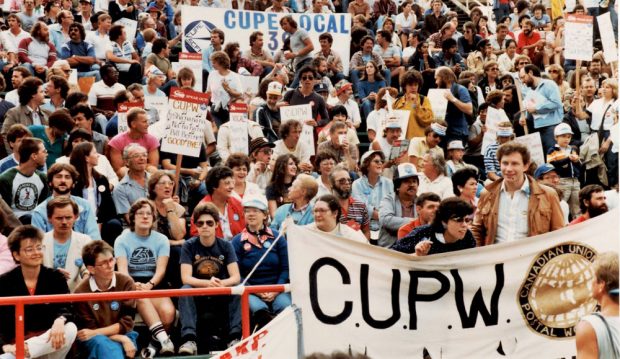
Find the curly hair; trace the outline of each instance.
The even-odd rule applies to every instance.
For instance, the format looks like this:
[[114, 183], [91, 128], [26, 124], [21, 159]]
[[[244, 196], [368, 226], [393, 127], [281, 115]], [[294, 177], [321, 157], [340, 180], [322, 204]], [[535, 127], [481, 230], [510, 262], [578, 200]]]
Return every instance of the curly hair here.
[[135, 232], [135, 226], [136, 222], [135, 218], [138, 210], [142, 209], [144, 206], [148, 206], [152, 212], [152, 216], [153, 224], [155, 224], [157, 220], [157, 214], [154, 206], [151, 201], [145, 198], [140, 198], [134, 202], [130, 208], [128, 213], [129, 223], [129, 229], [133, 232]]

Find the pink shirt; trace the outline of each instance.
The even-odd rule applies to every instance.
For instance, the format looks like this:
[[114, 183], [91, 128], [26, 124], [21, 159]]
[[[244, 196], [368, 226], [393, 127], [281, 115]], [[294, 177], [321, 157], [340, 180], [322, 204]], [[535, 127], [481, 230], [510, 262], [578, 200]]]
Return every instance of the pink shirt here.
[[159, 147], [159, 141], [153, 135], [147, 134], [136, 140], [132, 139], [128, 134], [128, 131], [115, 135], [109, 142], [109, 146], [121, 152], [123, 151], [126, 146], [132, 143], [136, 143], [146, 148], [148, 152]]
[[4, 235], [0, 234], [0, 275], [10, 271], [17, 266], [13, 259], [12, 255], [9, 248], [7, 239]]

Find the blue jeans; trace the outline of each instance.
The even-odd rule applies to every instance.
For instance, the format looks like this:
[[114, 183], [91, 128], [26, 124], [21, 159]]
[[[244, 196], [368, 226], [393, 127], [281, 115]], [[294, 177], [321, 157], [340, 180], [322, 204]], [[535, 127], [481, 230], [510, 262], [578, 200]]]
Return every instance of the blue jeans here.
[[546, 159], [546, 155], [549, 148], [553, 147], [555, 144], [554, 129], [557, 125], [549, 125], [551, 126], [547, 126], [540, 128], [536, 129], [536, 132], [540, 133], [543, 150], [543, 154], [545, 155], [545, 159]]
[[101, 80], [100, 71], [100, 66], [97, 64], [93, 64], [90, 71], [82, 72], [78, 72], [78, 78], [89, 77], [95, 77], [95, 81], [99, 81]]
[[[125, 358], [125, 353], [122, 344], [112, 340], [108, 337], [103, 335], [97, 335], [86, 341], [78, 341], [78, 344], [82, 351], [88, 353], [87, 359], [119, 358]], [[138, 333], [134, 331], [131, 331], [125, 334], [133, 343], [137, 347], [137, 341]]]
[[45, 83], [47, 71], [45, 71], [42, 73], [36, 73], [34, 69], [34, 66], [30, 63], [24, 63], [20, 65], [23, 66], [29, 70], [32, 75], [37, 77], [43, 81]]
[[375, 102], [370, 100], [364, 100], [361, 105], [362, 112], [362, 116], [363, 122], [367, 122], [366, 121], [368, 114], [374, 110]]
[[300, 75], [299, 70], [306, 65], [310, 65], [313, 58], [309, 58], [299, 63], [295, 66], [295, 73], [293, 81], [291, 84], [290, 88], [293, 89], [297, 89], [299, 85], [300, 78], [299, 77]]
[[498, 7], [493, 9], [493, 11], [495, 15], [496, 22], [499, 22], [503, 17], [508, 16], [511, 14], [510, 4], [499, 4]]
[[[196, 336], [197, 334], [196, 328], [198, 319], [198, 313], [202, 314], [206, 312], [213, 313], [217, 316], [218, 314], [222, 317], [228, 318], [228, 323], [209, 324], [214, 327], [220, 326], [224, 326], [228, 328], [228, 334], [232, 336], [241, 333], [240, 296], [222, 297], [223, 296], [202, 297], [182, 296], [184, 297], [179, 297], [178, 308], [180, 316], [181, 330], [181, 337]], [[193, 288], [191, 285], [183, 285], [182, 289]], [[221, 316], [224, 310], [228, 311], [228, 315]]]
[[267, 303], [255, 295], [249, 295], [250, 310], [252, 314], [256, 313], [257, 311], [264, 310], [277, 314], [279, 313], [287, 307], [291, 305], [292, 302], [290, 293], [283, 293], [278, 294], [275, 299], [271, 303]]

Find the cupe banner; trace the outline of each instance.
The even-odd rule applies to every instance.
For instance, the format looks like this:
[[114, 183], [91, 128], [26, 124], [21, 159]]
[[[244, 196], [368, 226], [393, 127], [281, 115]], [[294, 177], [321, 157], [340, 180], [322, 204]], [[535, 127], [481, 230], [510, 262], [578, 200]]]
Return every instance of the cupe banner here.
[[599, 252], [618, 251], [617, 209], [583, 223], [521, 241], [423, 257], [416, 257], [382, 248], [374, 247], [288, 223], [288, 243], [291, 287], [293, 303], [302, 309], [305, 354], [340, 351], [365, 353], [373, 359], [423, 358], [424, 351], [433, 359], [462, 358], [543, 358], [548, 359], [575, 358], [575, 327], [581, 318], [595, 310], [596, 304], [590, 295], [593, 272], [590, 264]]
[[[280, 19], [288, 14], [216, 8], [197, 7], [185, 5], [182, 8], [183, 52], [200, 52], [210, 45], [211, 32], [215, 27], [225, 32], [225, 43], [238, 42], [242, 52], [249, 49], [249, 36], [256, 31], [262, 31], [265, 49], [273, 54], [278, 50], [282, 49], [284, 40], [290, 35], [282, 30], [279, 23]], [[348, 71], [350, 54], [351, 28], [351, 16], [347, 14], [290, 14], [298, 24], [299, 28], [306, 30], [314, 45], [314, 50], [312, 54], [320, 50], [319, 37], [322, 33], [330, 33], [334, 40], [332, 48], [342, 59], [345, 75]]]

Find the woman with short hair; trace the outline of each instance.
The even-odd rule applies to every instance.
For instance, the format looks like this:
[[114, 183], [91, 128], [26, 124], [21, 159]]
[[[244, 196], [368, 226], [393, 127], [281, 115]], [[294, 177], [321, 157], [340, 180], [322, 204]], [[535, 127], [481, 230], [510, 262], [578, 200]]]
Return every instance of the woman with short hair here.
[[313, 211], [315, 222], [307, 225], [305, 227], [310, 229], [332, 234], [337, 236], [342, 237], [362, 243], [368, 244], [368, 241], [364, 234], [360, 231], [355, 230], [345, 224], [341, 224], [339, 221], [341, 214], [341, 208], [338, 200], [334, 195], [328, 194], [318, 198], [314, 205]]

